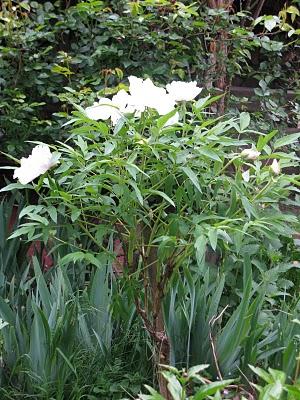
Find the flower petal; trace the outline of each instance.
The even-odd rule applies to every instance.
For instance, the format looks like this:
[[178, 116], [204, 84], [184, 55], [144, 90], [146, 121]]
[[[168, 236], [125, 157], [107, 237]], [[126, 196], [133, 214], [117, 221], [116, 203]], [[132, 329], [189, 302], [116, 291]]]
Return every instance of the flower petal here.
[[57, 164], [57, 159], [56, 161], [48, 146], [44, 144], [42, 144], [33, 148], [32, 153], [27, 158], [23, 158], [20, 160], [21, 166], [15, 169], [14, 172], [13, 178], [16, 179], [18, 178], [21, 184], [26, 184], [30, 182], [39, 176], [43, 174], [52, 167]]

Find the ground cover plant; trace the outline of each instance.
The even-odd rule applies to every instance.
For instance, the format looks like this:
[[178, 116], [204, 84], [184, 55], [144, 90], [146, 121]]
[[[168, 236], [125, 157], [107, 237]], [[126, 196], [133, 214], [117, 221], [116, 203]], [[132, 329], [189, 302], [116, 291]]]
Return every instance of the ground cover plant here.
[[[154, 370], [161, 373], [162, 364], [188, 367], [205, 363], [211, 381], [235, 378], [246, 392], [257, 371], [249, 365], [274, 368], [284, 371], [286, 378], [281, 380], [281, 385], [297, 382], [299, 371], [299, 289], [288, 276], [298, 267], [299, 253], [292, 237], [297, 228], [297, 217], [280, 209], [286, 203], [297, 201], [299, 177], [288, 171], [299, 162], [296, 153], [281, 151], [298, 140], [299, 133], [277, 138], [275, 130], [265, 134], [251, 130], [249, 113], [241, 113], [238, 118], [214, 117], [209, 110], [211, 104], [219, 98], [199, 97], [201, 90], [195, 82], [173, 82], [164, 88], [154, 85], [152, 81], [131, 76], [129, 80], [129, 93], [124, 90], [107, 97], [84, 109], [78, 106], [70, 121], [71, 134], [68, 140], [50, 146], [38, 144], [27, 159], [23, 159], [13, 175], [21, 182], [11, 184], [1, 191], [34, 190], [38, 197], [38, 205], [29, 205], [21, 211], [19, 228], [10, 235], [11, 240], [24, 237], [30, 240], [41, 240], [57, 249], [57, 265], [62, 269], [70, 265], [87, 264], [89, 273], [102, 276], [102, 284], [116, 276], [120, 290], [110, 294], [112, 312], [122, 320], [127, 307], [139, 320], [148, 336]], [[157, 373], [160, 395], [170, 399], [169, 375]], [[93, 328], [91, 339], [102, 349], [101, 335]], [[107, 324], [95, 316], [95, 322], [108, 328]], [[2, 312], [2, 318], [11, 325], [6, 316]], [[62, 383], [62, 393], [68, 387]]]
[[[205, 376], [201, 376], [207, 367], [207, 365], [199, 365], [186, 370], [179, 371], [175, 368], [170, 368], [162, 373], [168, 382], [168, 386], [172, 400], [181, 399], [197, 399], [199, 400], [208, 398], [213, 399], [235, 398], [238, 389], [238, 385], [234, 384], [234, 380], [214, 382], [209, 381]], [[275, 399], [287, 398], [291, 400], [299, 399], [300, 391], [299, 385], [289, 385], [285, 383], [286, 375], [281, 371], [271, 369], [267, 372], [259, 368], [251, 367], [256, 374], [261, 377], [263, 382], [265, 382], [263, 387], [253, 384], [258, 390], [259, 394], [259, 400], [266, 399]], [[146, 386], [151, 395], [140, 395], [138, 399], [145, 400], [162, 400], [166, 399], [163, 397], [151, 387]], [[245, 391], [241, 393], [241, 399], [253, 398], [251, 393]]]

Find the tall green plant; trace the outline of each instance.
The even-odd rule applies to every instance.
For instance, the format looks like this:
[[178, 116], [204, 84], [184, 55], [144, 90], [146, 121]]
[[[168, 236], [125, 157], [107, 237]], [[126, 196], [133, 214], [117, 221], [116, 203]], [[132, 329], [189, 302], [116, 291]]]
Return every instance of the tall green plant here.
[[[40, 206], [27, 208], [22, 215], [27, 219], [11, 237], [24, 236], [55, 240], [58, 216], [77, 228], [74, 232], [79, 249], [61, 259], [61, 264], [82, 260], [101, 268], [105, 260], [113, 260], [112, 252], [107, 250], [106, 244], [110, 237], [119, 238], [124, 250], [123, 268], [132, 300], [156, 346], [159, 364], [169, 362], [170, 343], [166, 333], [163, 315], [163, 300], [170, 287], [174, 271], [184, 273], [191, 259], [195, 260], [199, 275], [204, 274], [207, 249], [224, 254], [232, 253], [240, 260], [258, 249], [266, 258], [276, 239], [290, 236], [297, 221], [296, 216], [284, 214], [279, 210], [279, 202], [285, 200], [299, 183], [296, 176], [280, 173], [280, 168], [295, 164], [297, 155], [283, 153], [280, 149], [288, 141], [297, 141], [298, 135], [272, 141], [275, 131], [265, 136], [249, 129], [250, 119], [248, 113], [241, 113], [240, 118], [214, 119], [203, 111], [215, 99], [203, 98], [194, 104], [184, 103], [166, 115], [160, 116], [150, 107], [139, 115], [120, 116], [115, 127], [88, 118], [85, 110], [74, 111], [72, 142], [52, 146], [60, 154], [60, 164], [50, 175], [41, 177], [35, 188], [41, 198]], [[244, 316], [249, 317], [247, 330], [251, 324], [251, 316], [247, 314], [251, 290], [250, 261], [243, 277], [244, 297], [218, 342], [223, 352], [225, 368], [235, 358], [229, 349], [237, 351], [240, 343], [238, 337], [228, 342], [230, 331], [235, 328], [237, 336], [246, 335]], [[94, 248], [82, 248], [83, 238], [92, 239]], [[261, 302], [257, 299], [250, 309], [254, 315]], [[97, 110], [101, 114], [104, 109], [99, 103], [88, 111]], [[170, 125], [169, 120], [176, 115], [180, 121]], [[250, 134], [257, 137], [256, 143], [245, 137]], [[13, 184], [4, 190], [23, 187], [19, 184]], [[115, 107], [104, 106], [115, 116]], [[253, 147], [241, 151], [243, 146]], [[229, 267], [223, 264], [224, 273]], [[53, 206], [57, 212], [53, 216]]]
[[171, 342], [171, 359], [172, 365], [197, 365], [200, 361], [210, 365], [209, 372], [216, 378], [239, 376], [241, 370], [251, 380], [253, 372], [248, 368], [249, 364], [259, 364], [265, 367], [272, 365], [286, 372], [290, 379], [294, 377], [297, 369], [297, 357], [299, 349], [299, 326], [292, 322], [299, 314], [298, 305], [291, 300], [289, 304], [282, 304], [281, 300], [273, 303], [279, 308], [274, 312], [268, 307], [274, 293], [269, 293], [269, 285], [279, 280], [281, 275], [287, 270], [294, 267], [291, 263], [268, 271], [272, 277], [271, 281], [260, 274], [257, 278], [261, 282], [256, 284], [249, 257], [245, 257], [243, 269], [244, 282], [241, 289], [237, 288], [238, 298], [234, 297], [235, 291], [232, 287], [229, 296], [224, 295], [230, 289], [226, 287], [224, 274], [215, 275], [215, 271], [212, 271], [213, 266], [208, 266], [204, 277], [185, 271], [184, 276], [176, 276], [166, 300], [165, 307], [166, 328]]
[[24, 201], [20, 194], [12, 195], [9, 200], [4, 198], [0, 201], [0, 283], [0, 292], [2, 296], [5, 293], [7, 284], [9, 284], [12, 278], [20, 279], [24, 266], [26, 263], [26, 254], [28, 250], [28, 246], [22, 241], [17, 239], [8, 241], [7, 239], [11, 234], [13, 230], [17, 228], [19, 223], [18, 216], [23, 207]]
[[[97, 270], [92, 277], [89, 289], [82, 292], [72, 290], [71, 284], [64, 269], [57, 269], [52, 272], [50, 282], [46, 282], [36, 258], [33, 258], [34, 276], [30, 279], [30, 265], [25, 271], [19, 285], [14, 288], [15, 292], [14, 299], [0, 297], [0, 317], [6, 323], [1, 332], [3, 341], [2, 350], [2, 357], [3, 361], [2, 374], [3, 383], [5, 383], [5, 377], [19, 385], [23, 386], [32, 393], [37, 386], [49, 389], [49, 385], [55, 384], [58, 398], [64, 398], [67, 386], [71, 390], [70, 379], [77, 379], [76, 367], [73, 362], [79, 351], [86, 350], [105, 353], [110, 350], [113, 329], [110, 314], [109, 301], [112, 292], [108, 288], [106, 266], [101, 270]], [[101, 279], [104, 273], [106, 278]]]

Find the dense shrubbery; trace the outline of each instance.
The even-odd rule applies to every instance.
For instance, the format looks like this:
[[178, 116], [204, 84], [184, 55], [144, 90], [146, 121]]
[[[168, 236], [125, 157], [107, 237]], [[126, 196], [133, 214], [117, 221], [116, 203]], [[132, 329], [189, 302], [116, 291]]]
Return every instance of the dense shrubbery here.
[[[297, 125], [297, 104], [285, 98], [288, 89], [294, 90], [297, 83], [296, 60], [298, 0], [284, 6], [278, 16], [261, 16], [240, 10], [246, 2], [224, 1], [236, 9], [213, 8], [213, 1], [195, 3], [170, 1], [87, 1], [2, 1], [0, 15], [1, 43], [0, 74], [1, 102], [0, 107], [1, 151], [8, 153], [14, 163], [18, 154], [25, 156], [32, 144], [24, 144], [25, 140], [43, 141], [50, 144], [37, 146], [30, 157], [22, 160], [13, 177], [20, 180], [1, 191], [8, 197], [0, 203], [0, 393], [3, 398], [80, 399], [118, 399], [144, 392], [142, 384], [148, 383], [149, 395], [138, 394], [140, 399], [223, 399], [235, 396], [249, 400], [299, 399], [300, 344], [299, 243], [293, 236], [299, 228], [299, 219], [293, 212], [299, 205], [299, 180], [298, 133], [288, 135], [284, 129]], [[250, 118], [247, 101], [223, 93], [230, 89], [233, 79], [239, 84], [245, 79], [256, 86], [255, 95], [260, 109]], [[189, 85], [175, 83], [165, 91], [162, 86], [173, 80], [197, 80]], [[156, 88], [150, 80], [126, 79], [131, 74], [151, 78], [160, 86]], [[200, 92], [195, 83], [204, 88], [199, 99], [192, 101]]]
[[[214, 86], [222, 91], [229, 89], [232, 78], [238, 75], [251, 77], [259, 83], [260, 89], [257, 93], [262, 106], [268, 111], [268, 117], [263, 113], [265, 130], [283, 121], [287, 124], [294, 124], [297, 111], [295, 104], [287, 109], [284, 95], [287, 89], [294, 89], [298, 73], [290, 73], [297, 60], [292, 46], [283, 45], [282, 40], [291, 42], [298, 32], [289, 38], [283, 33], [269, 39], [267, 30], [259, 29], [255, 36], [252, 31], [262, 24], [280, 31], [285, 21], [290, 23], [293, 8], [281, 18], [281, 24], [263, 21], [254, 28], [250, 17], [244, 13], [229, 13], [221, 9], [211, 9], [195, 3], [167, 1], [115, 2], [89, 0], [67, 8], [62, 7], [62, 2], [3, 1], [0, 17], [1, 47], [0, 72], [1, 102], [0, 125], [3, 150], [12, 153], [20, 153], [23, 149], [25, 140], [41, 139], [52, 142], [62, 136], [61, 123], [71, 108], [69, 100], [82, 103], [92, 101], [96, 91], [111, 90], [121, 83], [124, 75], [134, 74], [153, 77], [157, 82], [165, 82], [171, 79], [195, 79], [210, 91]], [[276, 87], [282, 90], [277, 101], [269, 87]], [[286, 113], [293, 108], [293, 112]]]

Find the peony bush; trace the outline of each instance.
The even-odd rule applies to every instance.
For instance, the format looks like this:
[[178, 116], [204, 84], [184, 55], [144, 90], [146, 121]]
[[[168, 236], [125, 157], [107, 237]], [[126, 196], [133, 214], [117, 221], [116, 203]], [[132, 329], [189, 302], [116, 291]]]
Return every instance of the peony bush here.
[[[114, 261], [116, 255], [111, 251], [110, 240], [120, 240], [125, 258], [121, 266], [128, 294], [154, 343], [156, 365], [170, 363], [171, 345], [164, 318], [164, 301], [172, 284], [174, 275], [182, 275], [191, 269], [204, 276], [209, 267], [206, 262], [208, 251], [218, 254], [219, 260], [216, 266], [216, 274], [226, 273], [235, 259], [237, 267], [236, 276], [240, 276], [239, 263], [245, 257], [254, 259], [257, 254], [268, 259], [270, 251], [280, 239], [291, 238], [297, 222], [295, 216], [282, 213], [279, 205], [296, 191], [297, 176], [285, 174], [285, 168], [299, 162], [296, 154], [282, 152], [285, 142], [276, 138], [276, 131], [266, 135], [251, 130], [249, 114], [243, 113], [237, 118], [224, 117], [215, 118], [206, 111], [214, 99], [206, 96], [195, 100], [202, 91], [195, 82], [172, 82], [164, 88], [157, 86], [149, 79], [145, 80], [131, 76], [128, 91], [122, 90], [111, 98], [101, 98], [93, 105], [85, 109], [78, 107], [71, 117], [72, 135], [66, 142], [48, 146], [41, 144], [34, 148], [28, 159], [23, 159], [14, 176], [20, 183], [8, 185], [4, 191], [24, 187], [37, 191], [40, 200], [37, 206], [30, 205], [22, 213], [22, 223], [12, 237], [24, 235], [29, 239], [38, 238], [59, 245], [57, 233], [61, 225], [68, 226], [70, 234], [65, 240], [74, 248], [74, 253], [63, 256], [58, 262], [62, 265], [82, 259], [99, 268]], [[167, 388], [163, 376], [159, 375], [160, 393], [167, 395]], [[93, 243], [93, 247], [85, 248], [86, 239]], [[286, 137], [290, 143], [297, 138]]]

